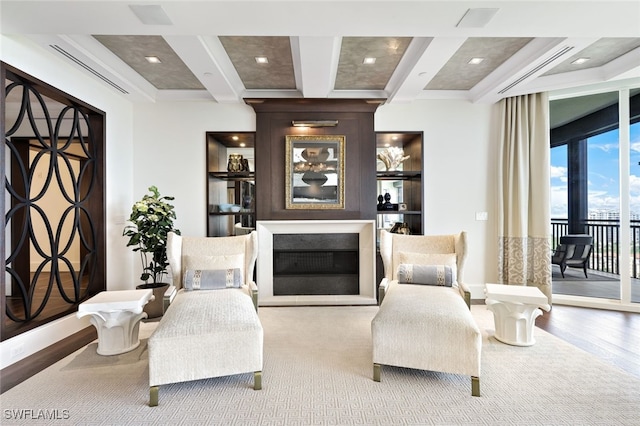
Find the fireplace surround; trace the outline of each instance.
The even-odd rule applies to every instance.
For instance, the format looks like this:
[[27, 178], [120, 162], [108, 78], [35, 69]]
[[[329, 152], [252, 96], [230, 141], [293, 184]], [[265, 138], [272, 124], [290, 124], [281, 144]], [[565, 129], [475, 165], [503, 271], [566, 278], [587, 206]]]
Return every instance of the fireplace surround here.
[[[264, 306], [291, 305], [373, 305], [377, 304], [375, 292], [375, 220], [277, 220], [275, 221], [258, 221], [256, 225], [258, 236], [257, 282], [259, 289], [259, 305]], [[308, 271], [305, 284], [296, 288], [296, 280], [290, 273], [287, 277], [288, 269], [292, 263], [309, 262], [312, 258], [317, 268], [304, 268]], [[298, 239], [307, 246], [299, 250], [289, 244]], [[338, 239], [340, 246], [327, 248], [328, 242]], [[282, 276], [290, 283], [283, 287], [281, 283], [275, 282]], [[279, 265], [274, 269], [274, 259], [283, 255]], [[326, 268], [336, 268], [336, 274], [327, 274]], [[355, 262], [358, 271], [351, 270]], [[357, 283], [350, 282], [355, 275]], [[309, 239], [309, 234], [318, 237]], [[293, 290], [281, 290], [284, 288], [293, 288]], [[305, 294], [287, 294], [292, 292]], [[304, 254], [312, 254], [310, 258]], [[345, 252], [335, 254], [341, 250]]]

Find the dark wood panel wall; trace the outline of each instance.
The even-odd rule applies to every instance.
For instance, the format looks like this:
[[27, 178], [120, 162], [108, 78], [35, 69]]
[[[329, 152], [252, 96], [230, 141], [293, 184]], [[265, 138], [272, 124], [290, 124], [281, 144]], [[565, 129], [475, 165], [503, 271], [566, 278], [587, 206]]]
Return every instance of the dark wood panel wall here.
[[[279, 99], [259, 100], [246, 100], [256, 111], [255, 169], [256, 177], [256, 220], [376, 219], [376, 141], [374, 129], [374, 112], [380, 103], [361, 100], [311, 99]], [[345, 209], [320, 209], [306, 210], [285, 208], [285, 141], [287, 135], [345, 135]], [[293, 128], [292, 120], [338, 120], [338, 125], [334, 127], [304, 128]]]

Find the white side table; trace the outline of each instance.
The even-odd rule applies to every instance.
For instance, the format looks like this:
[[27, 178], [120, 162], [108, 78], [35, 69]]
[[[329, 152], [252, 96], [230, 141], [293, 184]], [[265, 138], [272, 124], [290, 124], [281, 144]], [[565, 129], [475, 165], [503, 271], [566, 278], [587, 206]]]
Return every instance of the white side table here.
[[151, 289], [144, 290], [104, 291], [80, 304], [76, 316], [80, 318], [87, 315], [91, 315], [90, 322], [95, 326], [98, 336], [98, 344], [97, 353], [101, 355], [112, 355], [124, 353], [139, 347], [139, 326], [140, 320], [147, 317], [147, 313], [143, 311], [143, 307], [150, 301], [154, 299], [153, 293]]
[[550, 310], [547, 297], [536, 287], [513, 285], [491, 284], [486, 283], [485, 287], [486, 303], [488, 309], [494, 313], [495, 333], [495, 338], [504, 343], [519, 346], [532, 346], [535, 342], [533, 334], [536, 317], [542, 315], [541, 309]]

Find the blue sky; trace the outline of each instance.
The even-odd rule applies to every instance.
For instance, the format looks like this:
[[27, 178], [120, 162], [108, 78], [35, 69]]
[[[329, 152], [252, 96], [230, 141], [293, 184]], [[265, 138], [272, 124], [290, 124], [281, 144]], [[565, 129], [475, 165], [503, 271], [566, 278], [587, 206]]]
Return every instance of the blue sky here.
[[[588, 148], [588, 210], [608, 210], [619, 211], [620, 194], [619, 187], [619, 145], [618, 140], [619, 132], [615, 130], [589, 139]], [[567, 174], [566, 147], [559, 147], [551, 150], [551, 218], [567, 218]], [[640, 214], [640, 123], [636, 123], [630, 129], [630, 212]]]

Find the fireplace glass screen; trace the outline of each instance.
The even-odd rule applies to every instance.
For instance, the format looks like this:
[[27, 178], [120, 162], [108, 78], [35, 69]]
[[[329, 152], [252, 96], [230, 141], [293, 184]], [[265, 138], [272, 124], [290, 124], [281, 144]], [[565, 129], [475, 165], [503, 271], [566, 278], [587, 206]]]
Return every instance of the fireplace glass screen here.
[[345, 233], [347, 234], [280, 234], [274, 235], [273, 269], [274, 273], [274, 295], [359, 295], [359, 255], [358, 250], [359, 234]]

